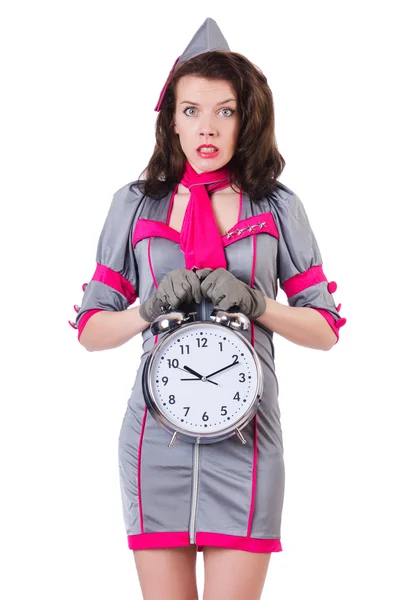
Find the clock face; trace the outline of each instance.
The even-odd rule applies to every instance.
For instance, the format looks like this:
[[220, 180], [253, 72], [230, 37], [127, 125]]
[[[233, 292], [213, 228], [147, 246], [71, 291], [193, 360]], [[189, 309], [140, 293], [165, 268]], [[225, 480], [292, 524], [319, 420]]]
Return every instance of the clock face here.
[[160, 410], [171, 423], [194, 434], [218, 432], [228, 428], [241, 419], [255, 401], [258, 391], [258, 376], [257, 363], [251, 350], [242, 336], [224, 326], [206, 322], [190, 324], [181, 327], [166, 338], [155, 354], [150, 371], [149, 386], [151, 395]]

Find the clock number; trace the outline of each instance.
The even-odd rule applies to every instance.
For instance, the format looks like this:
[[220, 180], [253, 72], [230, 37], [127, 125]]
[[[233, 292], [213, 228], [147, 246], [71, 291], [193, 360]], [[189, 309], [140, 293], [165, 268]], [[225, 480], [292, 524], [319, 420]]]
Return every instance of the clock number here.
[[171, 359], [167, 359], [168, 364], [169, 368], [174, 367], [172, 368], [177, 368], [179, 367], [179, 363], [178, 359], [172, 359], [172, 362]]
[[240, 400], [240, 396], [238, 391], [233, 398], [233, 400], [235, 400], [239, 401]]
[[220, 346], [220, 351], [223, 351], [223, 342], [219, 341], [221, 342], [218, 342]]
[[198, 342], [198, 347], [207, 347], [207, 338], [201, 338], [201, 341], [200, 338], [196, 338], [197, 344]]
[[243, 379], [239, 379], [239, 382], [244, 382], [245, 380], [245, 374], [243, 373], [238, 374], [243, 377], [241, 378]]
[[167, 376], [163, 376], [162, 378], [162, 382], [164, 383], [165, 386], [168, 382], [168, 378]]
[[[190, 349], [188, 344], [184, 345], [186, 346], [187, 352], [185, 353], [189, 354], [190, 353]], [[181, 354], [184, 354], [184, 346], [182, 345], [180, 345], [181, 350]]]
[[190, 409], [190, 407], [184, 407], [182, 408], [186, 410], [186, 412], [184, 416], [186, 417]]
[[222, 406], [221, 409], [221, 415], [224, 416], [227, 414], [226, 406]]
[[207, 415], [206, 410], [203, 414], [202, 419], [203, 421], [207, 421], [209, 420], [209, 416]]
[[169, 398], [169, 404], [175, 404], [176, 400], [175, 402], [175, 397], [174, 395], [170, 395]]
[[238, 361], [238, 355], [232, 355], [232, 358], [234, 358], [234, 363], [232, 364], [236, 364]]

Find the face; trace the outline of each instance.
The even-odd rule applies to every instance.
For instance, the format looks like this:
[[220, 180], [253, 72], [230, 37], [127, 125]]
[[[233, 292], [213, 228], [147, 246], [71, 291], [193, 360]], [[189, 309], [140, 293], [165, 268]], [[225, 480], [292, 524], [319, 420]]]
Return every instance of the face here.
[[212, 171], [219, 169], [226, 165], [232, 157], [235, 151], [239, 129], [239, 120], [237, 108], [237, 96], [230, 82], [223, 80], [211, 80], [191, 75], [180, 78], [176, 87], [176, 108], [174, 118], [174, 130], [179, 136], [180, 143], [185, 156], [197, 173]]

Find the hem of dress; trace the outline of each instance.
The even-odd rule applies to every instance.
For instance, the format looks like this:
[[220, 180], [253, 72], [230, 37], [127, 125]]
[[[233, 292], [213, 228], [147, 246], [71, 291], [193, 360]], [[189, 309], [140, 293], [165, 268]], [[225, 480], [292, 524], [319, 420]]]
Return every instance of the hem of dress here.
[[[278, 552], [283, 550], [280, 539], [266, 539], [207, 532], [196, 532], [196, 545], [199, 552], [203, 551], [203, 546], [213, 546], [247, 551], [252, 552], [261, 552], [265, 553]], [[127, 536], [129, 549], [135, 550], [155, 548], [182, 547], [191, 545], [188, 531], [184, 532], [168, 532], [148, 533], [132, 535]]]

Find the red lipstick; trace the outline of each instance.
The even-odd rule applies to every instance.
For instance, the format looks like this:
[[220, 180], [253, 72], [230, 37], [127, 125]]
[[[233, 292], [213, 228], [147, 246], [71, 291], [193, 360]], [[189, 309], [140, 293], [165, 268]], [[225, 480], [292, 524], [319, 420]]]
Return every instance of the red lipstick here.
[[199, 157], [207, 159], [210, 158], [214, 158], [218, 156], [219, 156], [220, 150], [215, 146], [211, 144], [201, 144], [197, 149], [197, 153]]

